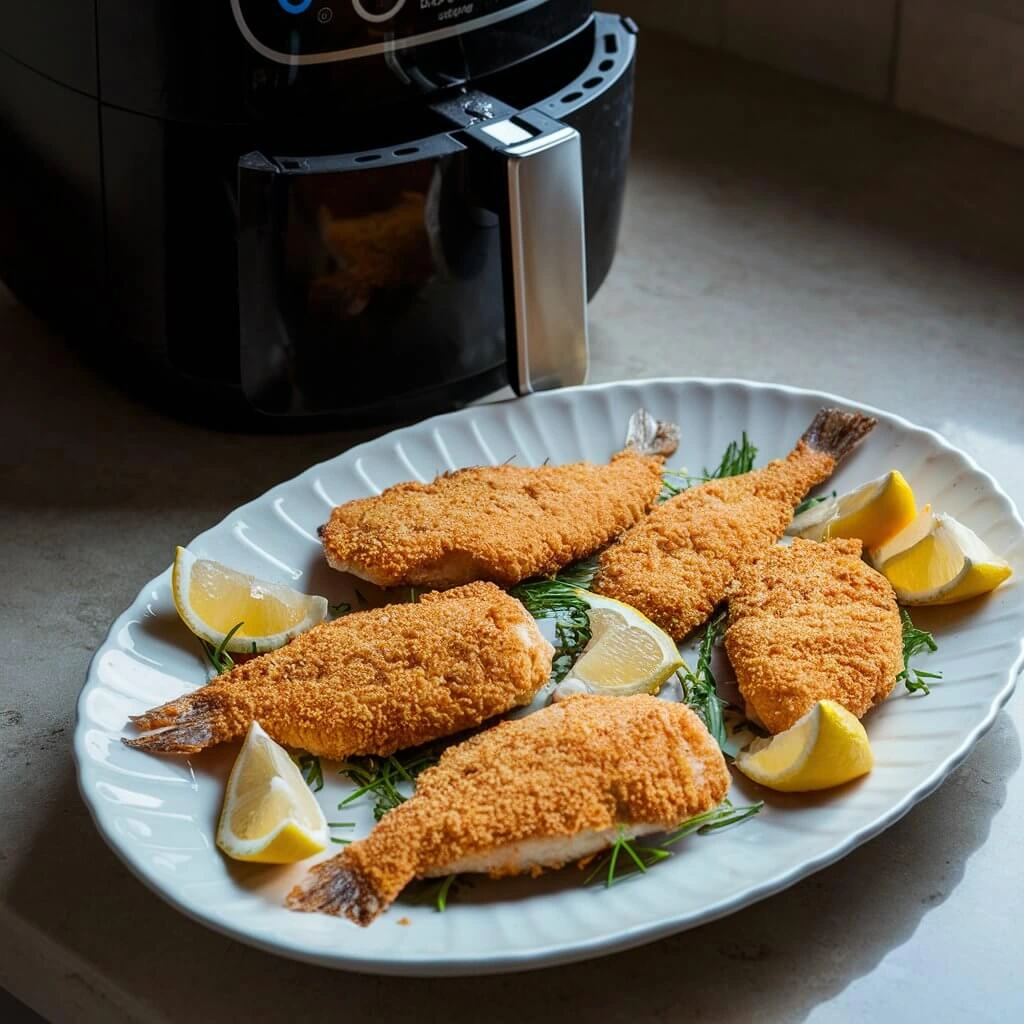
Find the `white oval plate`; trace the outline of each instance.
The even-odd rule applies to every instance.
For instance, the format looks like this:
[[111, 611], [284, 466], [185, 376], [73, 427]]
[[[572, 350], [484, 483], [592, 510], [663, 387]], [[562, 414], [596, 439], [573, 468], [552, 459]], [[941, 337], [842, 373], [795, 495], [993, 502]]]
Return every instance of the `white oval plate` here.
[[[819, 797], [769, 795], [760, 815], [733, 830], [687, 839], [672, 858], [611, 888], [581, 885], [583, 875], [573, 867], [538, 879], [480, 880], [457, 896], [443, 915], [427, 905], [400, 902], [367, 930], [332, 917], [288, 912], [281, 899], [307, 867], [271, 868], [231, 863], [215, 849], [214, 834], [226, 776], [237, 748], [234, 744], [187, 758], [148, 755], [122, 746], [128, 717], [201, 684], [207, 677], [197, 642], [175, 618], [168, 570], [145, 586], [132, 606], [118, 618], [93, 660], [79, 702], [75, 746], [81, 790], [102, 835], [133, 872], [169, 903], [214, 929], [275, 953], [330, 966], [391, 974], [448, 975], [508, 971], [608, 954], [723, 916], [782, 889], [836, 860], [890, 825], [937, 787], [983, 734], [1011, 693], [1022, 662], [1024, 527], [1006, 493], [969, 458], [934, 433], [872, 408], [880, 423], [832, 482], [841, 492], [893, 468], [902, 469], [919, 498], [965, 522], [1014, 565], [1017, 575], [990, 597], [957, 607], [915, 612], [917, 624], [935, 631], [940, 651], [919, 666], [945, 673], [928, 698], [899, 691], [866, 718], [877, 765], [867, 779]], [[547, 393], [508, 403], [470, 408], [394, 432], [314, 467], [247, 504], [192, 542], [190, 550], [260, 576], [338, 599], [354, 600], [350, 579], [325, 568], [315, 533], [333, 505], [411, 478], [428, 479], [447, 469], [516, 458], [520, 464], [606, 459], [621, 446], [628, 417], [640, 405], [682, 426], [682, 444], [671, 465], [714, 466], [728, 442], [745, 430], [760, 450], [758, 464], [787, 453], [822, 404], [853, 405], [832, 395], [737, 381], [682, 379], [620, 383]], [[372, 824], [369, 805], [335, 810], [351, 786], [325, 764], [326, 785], [317, 795], [329, 819], [357, 820], [357, 828], [341, 835], [362, 835]], [[765, 794], [736, 780], [731, 799], [744, 804]], [[361, 586], [371, 603], [381, 595]]]

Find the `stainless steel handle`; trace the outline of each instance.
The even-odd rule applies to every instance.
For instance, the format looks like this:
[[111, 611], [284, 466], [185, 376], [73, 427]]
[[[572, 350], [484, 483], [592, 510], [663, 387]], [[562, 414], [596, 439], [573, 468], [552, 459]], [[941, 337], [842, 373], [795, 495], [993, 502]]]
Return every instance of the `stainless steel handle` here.
[[502, 210], [506, 317], [510, 382], [518, 395], [585, 382], [588, 364], [586, 264], [580, 135], [575, 129], [536, 115], [529, 120], [521, 117], [479, 125], [475, 131], [488, 135], [492, 152], [504, 158], [507, 213]]

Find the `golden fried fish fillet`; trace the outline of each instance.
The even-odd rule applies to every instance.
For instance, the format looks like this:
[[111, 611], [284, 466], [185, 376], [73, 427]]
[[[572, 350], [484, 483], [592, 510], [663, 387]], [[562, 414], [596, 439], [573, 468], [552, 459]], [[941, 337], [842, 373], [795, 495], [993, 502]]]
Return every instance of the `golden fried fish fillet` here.
[[404, 585], [448, 587], [483, 578], [508, 586], [532, 576], [548, 574], [599, 549], [644, 516], [661, 490], [662, 459], [675, 450], [679, 432], [673, 425], [659, 423], [641, 409], [631, 418], [626, 448], [605, 465], [582, 462], [559, 466], [519, 467], [510, 465], [470, 468], [447, 473], [428, 484], [413, 482], [395, 485], [378, 496], [351, 501], [336, 508], [320, 531], [327, 560], [332, 567], [385, 587]]
[[348, 615], [305, 632], [284, 647], [236, 666], [204, 687], [132, 719], [138, 728], [164, 730], [125, 742], [134, 747], [158, 752], [193, 752], [242, 736], [255, 719], [275, 741], [333, 759], [369, 754], [384, 755], [471, 728], [518, 705], [527, 705], [549, 677], [553, 650], [521, 603], [490, 583], [477, 583], [446, 592], [426, 594], [416, 604], [397, 604]]
[[507, 721], [445, 751], [437, 765], [419, 776], [415, 796], [386, 815], [366, 839], [351, 844], [339, 855], [314, 867], [287, 899], [291, 909], [343, 915], [362, 926], [371, 923], [413, 879], [481, 871], [498, 876], [562, 866], [606, 848], [616, 840], [619, 827], [629, 836], [665, 830], [720, 803], [731, 781], [723, 755], [697, 716], [688, 707], [640, 694], [632, 697], [577, 696], [516, 721]]
[[742, 568], [729, 594], [729, 621], [725, 643], [749, 716], [759, 721], [773, 734], [789, 728], [821, 699], [837, 701], [859, 718], [889, 695], [903, 666], [901, 620], [893, 590], [886, 578], [862, 561], [860, 540], [836, 540], [820, 543], [797, 539], [788, 547], [773, 547], [759, 560]]
[[813, 487], [828, 479], [838, 464], [873, 427], [877, 421], [861, 414], [822, 408], [789, 456], [741, 476], [709, 481], [684, 491], [656, 508], [601, 555], [594, 591], [635, 606], [678, 640], [708, 618], [741, 568], [773, 545], [785, 534], [795, 507]]

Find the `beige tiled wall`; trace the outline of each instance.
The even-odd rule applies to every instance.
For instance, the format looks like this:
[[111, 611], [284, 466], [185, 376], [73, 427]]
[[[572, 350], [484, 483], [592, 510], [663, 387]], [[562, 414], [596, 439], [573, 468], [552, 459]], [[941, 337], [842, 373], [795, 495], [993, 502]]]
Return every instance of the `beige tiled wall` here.
[[608, 6], [631, 15], [641, 24], [669, 30], [704, 46], [719, 48], [901, 108], [1024, 147], [1024, 0], [741, 0], [610, 0]]

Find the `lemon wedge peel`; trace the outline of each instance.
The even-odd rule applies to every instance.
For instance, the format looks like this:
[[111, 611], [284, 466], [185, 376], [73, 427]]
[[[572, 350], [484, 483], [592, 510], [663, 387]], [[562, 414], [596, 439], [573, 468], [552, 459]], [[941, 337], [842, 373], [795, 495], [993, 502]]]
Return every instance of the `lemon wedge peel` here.
[[224, 645], [224, 649], [233, 653], [262, 653], [279, 648], [299, 634], [324, 621], [328, 613], [328, 600], [322, 596], [304, 594], [282, 584], [265, 581], [239, 572], [216, 561], [198, 558], [180, 545], [176, 550], [172, 574], [172, 595], [179, 617], [193, 633], [217, 647], [238, 623], [243, 623]]
[[795, 516], [787, 531], [788, 535], [819, 541], [835, 538], [855, 538], [861, 540], [865, 548], [878, 547], [897, 534], [915, 519], [917, 511], [913, 490], [898, 469], [892, 471], [845, 494], [820, 503]]
[[757, 739], [745, 750], [738, 753], [734, 762], [737, 769], [754, 781], [768, 788], [783, 792], [801, 792], [835, 788], [872, 771], [874, 758], [866, 732], [861, 722], [843, 706], [831, 700], [821, 700], [790, 728], [767, 739]]
[[668, 634], [636, 609], [619, 601], [579, 589], [579, 596], [589, 605], [588, 616], [592, 633], [591, 639], [570, 671], [554, 692], [557, 699], [584, 692], [616, 696], [627, 696], [635, 694], [655, 694], [683, 663], [676, 645]]
[[251, 725], [230, 773], [216, 836], [217, 846], [231, 858], [242, 861], [275, 864], [295, 863], [325, 850], [329, 843], [329, 829], [323, 813], [297, 767], [285, 750], [279, 745], [254, 721]]
[[951, 516], [940, 513], [930, 513], [928, 518], [913, 531], [907, 547], [875, 562], [875, 566], [891, 582], [899, 603], [911, 606], [952, 604], [989, 593], [1012, 575], [1012, 567], [993, 552], [978, 535]]

